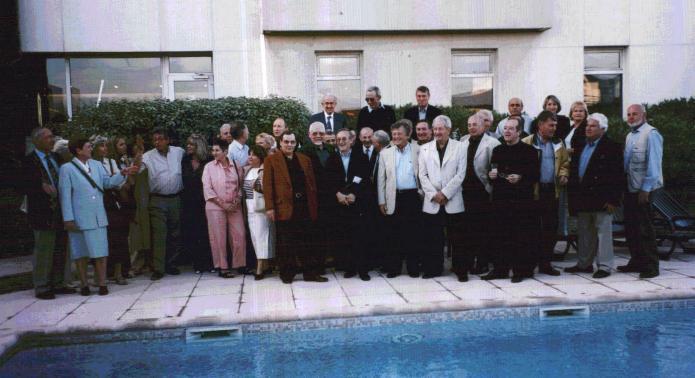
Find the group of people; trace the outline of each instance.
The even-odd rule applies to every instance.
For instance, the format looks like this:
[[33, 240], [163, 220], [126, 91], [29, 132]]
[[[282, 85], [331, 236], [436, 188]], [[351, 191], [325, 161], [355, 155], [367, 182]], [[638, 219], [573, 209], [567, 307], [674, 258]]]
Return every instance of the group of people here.
[[561, 275], [550, 263], [559, 232], [566, 228], [569, 214], [578, 220], [578, 263], [564, 271], [593, 273], [594, 279], [609, 276], [613, 269], [612, 216], [622, 206], [631, 260], [618, 271], [639, 272], [642, 279], [659, 275], [654, 232], [649, 220], [650, 194], [663, 186], [661, 167], [663, 139], [656, 129], [647, 123], [643, 105], [629, 105], [626, 118], [631, 129], [623, 146], [607, 137], [608, 119], [601, 113], [590, 114], [582, 101], [573, 102], [568, 117], [562, 116], [559, 98], [549, 95], [535, 120], [525, 113], [522, 99], [512, 97], [508, 104], [509, 115], [494, 128], [492, 112], [482, 109], [467, 119], [467, 134], [458, 140], [452, 138], [452, 120], [429, 103], [430, 91], [424, 86], [416, 88], [416, 105], [406, 111], [404, 119], [397, 120], [392, 108], [382, 104], [379, 87], [369, 87], [354, 130], [348, 128], [345, 116], [336, 112], [337, 98], [327, 94], [321, 101], [323, 111], [311, 116], [306, 144], [300, 146], [300, 138], [280, 116], [272, 123], [272, 133], [257, 134], [254, 145], [248, 146], [249, 130], [239, 122], [224, 123], [212, 143], [196, 133], [188, 137], [184, 148], [171, 145], [167, 130], [152, 131], [152, 149], [145, 152], [142, 139], [128, 145], [126, 138], [73, 138], [62, 157], [53, 152], [55, 139], [50, 130], [41, 127], [31, 133], [35, 150], [25, 158], [20, 188], [27, 197], [26, 210], [35, 235], [34, 278], [36, 297], [46, 299], [76, 291], [65, 284], [66, 243], [79, 271], [82, 296], [91, 294], [87, 280], [87, 264], [93, 260], [100, 295], [108, 294], [106, 276], [121, 284], [145, 267], [150, 267], [152, 280], [180, 273], [176, 265], [189, 261], [197, 273], [214, 272], [226, 279], [245, 272], [260, 280], [276, 268], [283, 283], [291, 283], [299, 272], [305, 281], [324, 282], [327, 268], [367, 281], [371, 270], [378, 269], [391, 279], [405, 272], [411, 277], [433, 278], [442, 274], [447, 253], [451, 256], [451, 269], [462, 283], [473, 273], [485, 280], [510, 278], [515, 283], [538, 274]]

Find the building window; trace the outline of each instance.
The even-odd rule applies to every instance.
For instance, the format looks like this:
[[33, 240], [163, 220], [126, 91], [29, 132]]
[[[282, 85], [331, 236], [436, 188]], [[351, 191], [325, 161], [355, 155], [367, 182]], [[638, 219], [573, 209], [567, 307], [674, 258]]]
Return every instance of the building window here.
[[61, 122], [72, 117], [81, 107], [93, 105], [113, 99], [141, 100], [161, 98], [176, 99], [189, 99], [214, 98], [212, 66], [212, 56], [154, 56], [152, 57], [107, 57], [46, 58], [48, 117], [49, 121]]
[[337, 108], [342, 111], [359, 109], [361, 106], [362, 89], [361, 84], [361, 57], [360, 53], [319, 53], [317, 56], [316, 81], [317, 79], [317, 99], [318, 109], [320, 109], [320, 101], [325, 94], [333, 94], [338, 98]]
[[584, 99], [590, 112], [599, 112], [609, 116], [622, 116], [622, 74], [623, 76], [622, 50], [608, 49], [586, 49], [584, 55], [584, 77], [583, 81], [584, 89]]
[[493, 109], [493, 86], [495, 58], [494, 52], [490, 51], [454, 51], [452, 54], [452, 105], [480, 108]]
[[47, 85], [48, 85], [46, 96], [48, 113], [47, 117], [49, 122], [54, 122], [59, 123], [64, 122], [68, 119], [66, 89], [66, 62], [64, 58], [48, 58], [46, 61]]
[[161, 63], [160, 58], [69, 58], [72, 102], [73, 112], [77, 112], [82, 107], [113, 99], [124, 99], [133, 100], [161, 98], [162, 94]]

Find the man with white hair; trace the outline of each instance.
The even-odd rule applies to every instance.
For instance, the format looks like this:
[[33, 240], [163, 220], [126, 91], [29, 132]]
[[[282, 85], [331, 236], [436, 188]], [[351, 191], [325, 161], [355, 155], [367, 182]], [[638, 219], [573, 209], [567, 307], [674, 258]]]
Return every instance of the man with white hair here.
[[331, 94], [326, 94], [322, 97], [321, 104], [323, 111], [312, 115], [309, 120], [309, 123], [320, 122], [325, 126], [325, 132], [335, 134], [340, 130], [346, 126], [346, 118], [343, 114], [334, 112], [337, 105], [337, 97]]
[[481, 119], [485, 134], [492, 137], [497, 138], [495, 131], [491, 131], [492, 124], [494, 117], [492, 111], [485, 109], [481, 109], [476, 113]]
[[461, 282], [468, 281], [468, 272], [475, 274], [482, 274], [488, 272], [491, 258], [490, 248], [494, 246], [488, 241], [492, 235], [488, 228], [492, 221], [490, 215], [493, 211], [490, 199], [492, 188], [488, 174], [491, 169], [492, 150], [501, 143], [495, 138], [485, 134], [485, 123], [480, 112], [468, 118], [468, 133], [462, 140], [462, 150], [465, 157], [465, 172], [462, 184], [464, 198], [466, 202], [466, 209], [463, 215], [463, 221], [460, 233], [461, 248], [454, 248], [452, 255], [452, 270]]
[[651, 208], [650, 201], [651, 193], [663, 187], [662, 163], [663, 151], [663, 139], [657, 129], [647, 123], [645, 108], [639, 104], [633, 104], [627, 108], [627, 122], [630, 127], [630, 131], [626, 138], [624, 153], [624, 168], [627, 175], [627, 191], [624, 198], [624, 214], [626, 239], [631, 256], [627, 265], [619, 266], [618, 270], [624, 272], [640, 272], [640, 278], [652, 278], [659, 275], [659, 262], [655, 239], [655, 235], [650, 216]]
[[[571, 215], [578, 217], [578, 261], [576, 265], [564, 269], [569, 273], [594, 273], [593, 278], [600, 279], [610, 275], [614, 260], [612, 230], [612, 215], [620, 205], [621, 195], [626, 182], [622, 165], [621, 146], [605, 135], [608, 127], [607, 117], [600, 113], [594, 113], [588, 117], [586, 129], [586, 144], [578, 148], [575, 158], [571, 160], [568, 188], [569, 209]], [[594, 272], [592, 267], [595, 258], [598, 271]]]
[[299, 152], [303, 153], [310, 158], [314, 173], [317, 190], [318, 208], [318, 218], [315, 224], [317, 230], [316, 235], [313, 239], [315, 243], [315, 249], [314, 253], [322, 269], [325, 261], [325, 257], [327, 252], [332, 249], [329, 233], [335, 232], [332, 221], [333, 215], [337, 207], [335, 199], [335, 192], [331, 191], [326, 172], [327, 162], [330, 156], [335, 153], [335, 147], [324, 142], [326, 133], [324, 124], [318, 121], [311, 123], [308, 132], [310, 143], [307, 143], [300, 148]]
[[232, 143], [233, 140], [231, 134], [231, 124], [229, 123], [225, 123], [220, 127], [219, 132], [219, 138], [224, 140], [228, 142], [228, 143]]
[[[423, 254], [422, 259], [423, 279], [431, 278], [441, 275], [443, 267], [443, 253], [445, 242], [445, 228], [450, 227], [457, 227], [461, 221], [461, 215], [464, 210], [464, 202], [461, 187], [465, 173], [465, 158], [461, 148], [461, 142], [449, 138], [452, 126], [451, 119], [444, 115], [439, 115], [433, 119], [433, 128], [434, 140], [422, 146], [418, 159], [419, 170], [418, 174], [424, 195], [423, 207], [424, 217], [423, 245], [426, 249]], [[458, 235], [457, 231], [448, 235]]]
[[502, 119], [498, 124], [496, 133], [498, 137], [502, 137], [505, 124], [510, 117], [520, 117], [523, 119], [523, 123], [522, 138], [530, 134], [531, 126], [533, 119], [529, 115], [524, 112], [524, 106], [523, 102], [520, 98], [514, 97], [509, 100], [508, 105], [509, 117]]
[[392, 107], [383, 105], [381, 101], [381, 94], [380, 89], [376, 86], [371, 86], [366, 90], [365, 101], [367, 102], [367, 106], [363, 107], [358, 114], [357, 127], [358, 131], [365, 127], [370, 127], [374, 130], [383, 130], [389, 133], [391, 124], [396, 123], [395, 113]]

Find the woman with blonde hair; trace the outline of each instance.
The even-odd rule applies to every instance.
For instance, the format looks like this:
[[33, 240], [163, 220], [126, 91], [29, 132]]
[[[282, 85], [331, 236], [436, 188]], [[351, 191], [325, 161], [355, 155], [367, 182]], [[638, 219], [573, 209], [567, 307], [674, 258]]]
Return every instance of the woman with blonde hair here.
[[582, 101], [575, 101], [570, 108], [569, 114], [572, 122], [570, 131], [565, 138], [565, 145], [571, 155], [573, 155], [574, 151], [585, 143], [585, 131], [588, 115], [588, 109], [586, 104]]
[[205, 165], [211, 160], [207, 140], [198, 134], [191, 134], [186, 143], [186, 154], [182, 159], [182, 179], [184, 188], [182, 195], [182, 215], [181, 220], [182, 239], [185, 251], [192, 261], [193, 268], [198, 275], [208, 270], [214, 272], [208, 234], [208, 226], [205, 211], [205, 200], [203, 192], [202, 176]]
[[256, 136], [255, 140], [255, 144], [261, 146], [265, 150], [267, 154], [271, 154], [275, 152], [276, 146], [276, 142], [275, 138], [271, 135], [267, 133], [261, 133]]

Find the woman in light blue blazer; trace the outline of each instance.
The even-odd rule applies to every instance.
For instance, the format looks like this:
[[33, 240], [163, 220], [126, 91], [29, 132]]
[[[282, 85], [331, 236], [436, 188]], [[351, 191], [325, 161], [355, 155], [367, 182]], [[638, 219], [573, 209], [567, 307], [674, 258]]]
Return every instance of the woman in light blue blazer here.
[[92, 147], [88, 139], [84, 138], [75, 138], [69, 141], [69, 150], [75, 156], [71, 162], [65, 164], [60, 167], [59, 192], [63, 218], [65, 228], [68, 232], [72, 260], [76, 261], [82, 287], [81, 294], [85, 296], [90, 294], [87, 278], [87, 265], [90, 258], [95, 259], [95, 265], [99, 290], [99, 295], [108, 295], [106, 284], [106, 268], [108, 252], [107, 229], [108, 223], [103, 201], [103, 190], [116, 187], [125, 181], [125, 175], [132, 173], [137, 167], [126, 168], [113, 176], [109, 176], [100, 162], [91, 159]]

